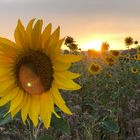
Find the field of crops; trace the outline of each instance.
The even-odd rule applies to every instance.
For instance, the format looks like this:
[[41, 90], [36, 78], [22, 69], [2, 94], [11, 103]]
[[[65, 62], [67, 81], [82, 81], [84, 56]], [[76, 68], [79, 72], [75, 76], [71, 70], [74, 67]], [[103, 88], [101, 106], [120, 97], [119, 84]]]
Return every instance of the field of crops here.
[[36, 140], [139, 140], [140, 138], [140, 47], [137, 40], [135, 43], [131, 37], [127, 37], [125, 40], [126, 50], [121, 51], [113, 50], [109, 50], [109, 45], [106, 41], [102, 44], [100, 52], [93, 50], [83, 51], [78, 48], [71, 37], [67, 37], [64, 44], [70, 49], [64, 51], [64, 54], [69, 54], [82, 55], [83, 59], [79, 62], [74, 63], [70, 68], [71, 71], [80, 73], [81, 75], [78, 79], [73, 80], [81, 85], [81, 89], [73, 91], [66, 91], [62, 90], [62, 95], [65, 100], [67, 105], [73, 113], [71, 116], [68, 116], [63, 113], [56, 107], [56, 111], [62, 118], [58, 118], [54, 115], [52, 116], [51, 127], [48, 129], [45, 128], [41, 119], [39, 119], [39, 123], [36, 128], [31, 128], [32, 124], [27, 121], [25, 126], [21, 121], [20, 112], [12, 120], [10, 115], [5, 116], [4, 114], [8, 111], [9, 104], [0, 108], [0, 140], [25, 140], [32, 139], [32, 136], [41, 137]]

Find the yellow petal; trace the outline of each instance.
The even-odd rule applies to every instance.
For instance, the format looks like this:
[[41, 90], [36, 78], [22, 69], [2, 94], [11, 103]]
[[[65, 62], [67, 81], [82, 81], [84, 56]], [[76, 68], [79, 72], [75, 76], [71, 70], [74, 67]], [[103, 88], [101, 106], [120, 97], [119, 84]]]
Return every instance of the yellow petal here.
[[[44, 46], [46, 42], [49, 38], [51, 34], [52, 24], [51, 23], [47, 25], [44, 30], [41, 37], [42, 39], [42, 44], [43, 48], [46, 46]], [[48, 47], [47, 45], [46, 47]]]
[[23, 47], [27, 47], [28, 45], [28, 40], [26, 32], [23, 25], [22, 24], [20, 20], [18, 20], [18, 22], [17, 26], [15, 30], [14, 37], [15, 35], [15, 40], [18, 46]]
[[55, 72], [54, 75], [56, 75], [58, 77], [68, 79], [75, 79], [79, 77], [80, 75], [81, 74], [71, 72], [69, 71], [64, 71], [60, 72]]
[[15, 43], [5, 38], [0, 37], [0, 46], [4, 47], [8, 47], [6, 46], [11, 47], [15, 47], [16, 46]]
[[71, 67], [71, 63], [64, 63], [59, 61], [55, 61], [51, 63], [53, 63], [53, 66], [54, 70], [58, 72], [65, 71]]
[[21, 89], [18, 93], [18, 95], [12, 100], [10, 105], [9, 112], [13, 111], [15, 109], [22, 103], [23, 103], [24, 99], [24, 93]]
[[52, 84], [52, 89], [51, 87], [53, 97], [55, 101], [56, 100], [58, 103], [62, 103], [65, 104], [65, 102], [62, 97], [58, 89], [58, 88], [53, 85]]
[[31, 37], [32, 30], [33, 28], [33, 24], [35, 20], [35, 18], [34, 18], [32, 19], [31, 19], [27, 26], [26, 31], [29, 37]]
[[52, 113], [54, 109], [54, 105], [52, 100], [52, 96], [51, 96], [50, 92], [49, 92], [42, 94], [41, 99], [41, 110], [40, 114], [46, 128], [48, 128], [50, 126], [51, 118]]
[[61, 51], [61, 49], [60, 49], [62, 44], [64, 40], [62, 39], [63, 40], [59, 40], [48, 47], [47, 54], [51, 59], [55, 60], [57, 57], [56, 56], [60, 55]]
[[16, 97], [18, 94], [19, 89], [17, 88], [15, 88], [11, 90], [10, 93], [4, 96], [0, 99], [0, 106], [3, 106], [4, 105]]
[[55, 109], [53, 112], [54, 114], [57, 118], [61, 118], [55, 111]]
[[68, 107], [66, 106], [65, 102], [60, 94], [60, 93], [58, 89], [54, 87], [52, 87], [52, 92], [54, 100], [54, 103], [64, 112], [70, 115], [72, 114]]
[[50, 37], [50, 39], [49, 46], [53, 44], [59, 40], [60, 31], [60, 27], [58, 27], [52, 34]]
[[65, 39], [66, 38], [64, 38], [60, 39], [57, 43], [57, 48], [60, 49], [61, 49], [63, 43]]
[[38, 117], [40, 113], [40, 96], [33, 95], [31, 96], [30, 105], [29, 116], [33, 123], [35, 127], [37, 126], [38, 122]]
[[67, 108], [66, 104], [58, 103], [55, 99], [55, 104], [64, 112], [69, 115], [72, 115], [72, 113], [68, 107]]
[[[3, 38], [4, 39], [0, 38], [0, 53], [1, 51], [0, 56], [11, 58], [12, 58], [12, 59], [16, 57], [17, 53], [17, 48], [12, 46], [9, 46], [7, 42], [7, 45], [4, 41], [5, 39]], [[3, 40], [3, 41], [2, 41], [2, 40]]]
[[14, 86], [14, 81], [10, 79], [9, 80], [5, 80], [0, 82], [0, 94], [1, 96], [1, 92], [3, 94], [2, 92], [4, 92], [9, 88]]
[[39, 48], [40, 48], [41, 44], [41, 33], [43, 21], [42, 20], [38, 20], [35, 25], [32, 31], [31, 38], [32, 43], [32, 47]]
[[12, 119], [18, 112], [19, 112], [27, 101], [27, 94], [24, 94], [24, 96], [23, 100], [18, 106], [18, 107], [13, 110], [9, 111], [11, 110], [8, 111], [11, 112]]
[[72, 55], [69, 54], [65, 55], [59, 55], [57, 56], [57, 60], [63, 62], [64, 63], [68, 63], [77, 62], [81, 60], [82, 59], [82, 55]]
[[27, 99], [26, 104], [25, 103], [21, 110], [21, 114], [22, 120], [24, 123], [24, 125], [27, 117], [28, 111], [29, 113], [30, 101], [30, 95], [27, 95]]
[[62, 79], [64, 78], [60, 79], [59, 77], [55, 76], [54, 77], [55, 81], [54, 79], [54, 84], [56, 84], [57, 85], [59, 89], [70, 90], [77, 90], [81, 88], [81, 86], [69, 79]]

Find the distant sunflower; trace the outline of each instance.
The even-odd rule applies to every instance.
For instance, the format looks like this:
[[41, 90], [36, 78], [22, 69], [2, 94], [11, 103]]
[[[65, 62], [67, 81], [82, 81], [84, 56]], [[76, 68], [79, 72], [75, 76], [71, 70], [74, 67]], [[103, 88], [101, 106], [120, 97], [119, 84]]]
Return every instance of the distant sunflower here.
[[134, 57], [134, 59], [140, 61], [140, 54], [135, 54]]
[[140, 45], [138, 45], [137, 48], [137, 52], [140, 53]]
[[93, 62], [89, 67], [88, 69], [91, 74], [96, 75], [100, 73], [102, 69], [102, 67], [100, 65], [95, 62]]
[[138, 69], [135, 67], [131, 67], [131, 72], [135, 74], [138, 73]]
[[103, 53], [108, 51], [110, 46], [109, 43], [105, 42], [104, 41], [101, 45], [101, 52], [103, 52]]
[[131, 37], [126, 37], [125, 40], [125, 45], [128, 46], [132, 45], [133, 43], [133, 38]]
[[116, 60], [114, 56], [110, 55], [106, 55], [104, 58], [105, 63], [110, 66], [113, 66], [116, 62]]
[[42, 33], [42, 28], [43, 20], [38, 20], [33, 27], [34, 19], [32, 19], [28, 24], [25, 29], [23, 25], [19, 19], [14, 35], [15, 37], [15, 43], [9, 40], [4, 38], [0, 38], [0, 98], [0, 107], [10, 102], [10, 107], [8, 113], [11, 113], [12, 118], [19, 112], [21, 112], [21, 117], [24, 123], [28, 116], [32, 121], [35, 127], [38, 123], [38, 117], [40, 116], [46, 128], [50, 127], [51, 116], [53, 112], [57, 117], [59, 117], [55, 111], [54, 104], [58, 106], [61, 110], [68, 114], [72, 114], [68, 107], [66, 106], [65, 102], [61, 96], [59, 89], [70, 90], [77, 90], [81, 87], [72, 80], [79, 77], [79, 74], [73, 73], [67, 70], [70, 68], [72, 62], [76, 62], [80, 60], [82, 56], [76, 55], [65, 55], [61, 54], [61, 46], [64, 40], [65, 39], [59, 39], [60, 27], [58, 27], [51, 35], [51, 24], [47, 25]]
[[111, 55], [113, 55], [115, 57], [119, 57], [120, 53], [120, 52], [116, 50], [112, 50], [110, 51]]
[[139, 43], [136, 39], [136, 41], [134, 41], [134, 44], [137, 45]]

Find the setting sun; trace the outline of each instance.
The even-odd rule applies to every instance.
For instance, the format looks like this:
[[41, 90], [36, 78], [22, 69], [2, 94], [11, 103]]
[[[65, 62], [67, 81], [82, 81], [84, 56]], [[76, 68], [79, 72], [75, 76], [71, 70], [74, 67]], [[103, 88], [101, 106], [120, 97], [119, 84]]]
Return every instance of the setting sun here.
[[83, 50], [94, 49], [100, 51], [101, 46], [102, 42], [101, 40], [92, 40], [92, 41], [81, 44], [81, 48], [85, 49]]

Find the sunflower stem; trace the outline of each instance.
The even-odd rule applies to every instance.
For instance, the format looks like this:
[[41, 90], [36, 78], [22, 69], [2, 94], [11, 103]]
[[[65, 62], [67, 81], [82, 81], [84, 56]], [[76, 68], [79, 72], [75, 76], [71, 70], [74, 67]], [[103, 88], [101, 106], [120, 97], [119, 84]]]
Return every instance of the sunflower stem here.
[[40, 128], [42, 124], [42, 121], [40, 121], [35, 131], [34, 130], [34, 135], [35, 139], [37, 139]]
[[29, 119], [27, 119], [28, 124], [29, 128], [29, 136], [30, 140], [35, 140], [36, 139], [34, 133], [34, 126], [31, 120]]

